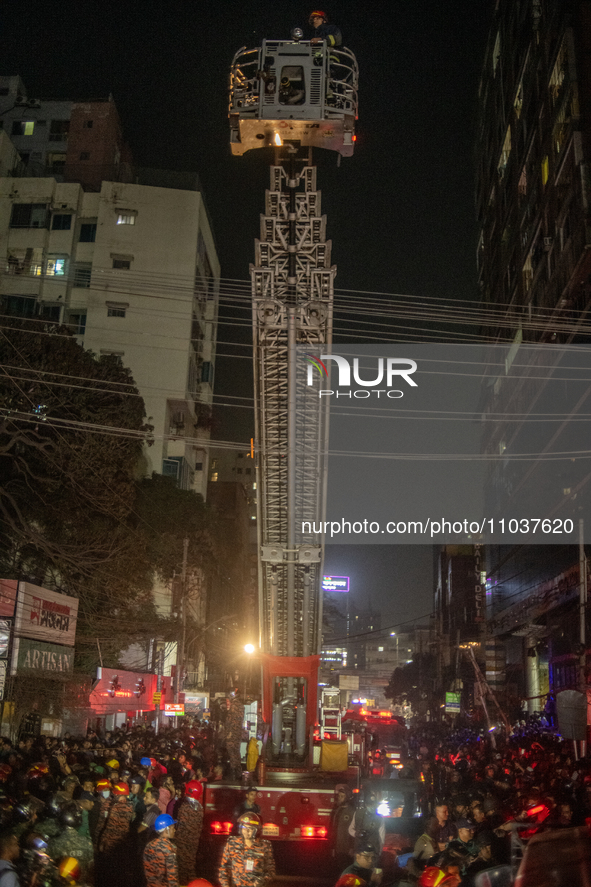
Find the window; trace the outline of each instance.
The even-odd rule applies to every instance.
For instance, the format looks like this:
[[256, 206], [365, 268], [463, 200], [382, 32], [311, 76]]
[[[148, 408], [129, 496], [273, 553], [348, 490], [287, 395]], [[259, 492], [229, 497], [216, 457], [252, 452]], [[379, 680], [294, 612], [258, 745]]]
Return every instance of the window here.
[[243, 473], [243, 469], [242, 468], [238, 468], [237, 470], [237, 474], [241, 474]]
[[53, 323], [60, 323], [61, 306], [57, 305], [47, 305], [41, 304], [39, 310], [39, 317], [45, 320], [47, 320]]
[[48, 258], [46, 265], [46, 276], [63, 276], [66, 274], [67, 266], [67, 256], [54, 256]]
[[40, 276], [42, 274], [43, 262], [43, 252], [42, 248], [9, 248], [7, 256], [6, 270], [8, 274]]
[[251, 469], [250, 468], [246, 468], [245, 470], [245, 474], [248, 475], [252, 474], [251, 473]]
[[209, 361], [204, 361], [202, 365], [201, 374], [201, 381], [205, 383], [212, 385], [213, 381], [213, 364]]
[[137, 214], [135, 211], [128, 210], [124, 210], [118, 213], [116, 225], [135, 225], [136, 218]]
[[107, 317], [126, 317], [126, 307], [121, 307], [109, 306], [107, 310]]
[[81, 152], [79, 156], [80, 161], [85, 161], [90, 159], [90, 153], [88, 152]]
[[70, 314], [68, 320], [68, 324], [72, 330], [75, 335], [84, 335], [85, 331], [86, 321], [87, 316], [86, 313], [80, 313], [78, 314]]
[[35, 316], [36, 302], [35, 298], [12, 295], [0, 297], [0, 306], [3, 313], [12, 316], [27, 317], [31, 317]]
[[52, 219], [52, 230], [70, 230], [71, 226], [71, 221], [72, 217], [71, 214], [55, 214]]
[[35, 125], [34, 121], [13, 121], [12, 126], [12, 135], [27, 135], [25, 136], [33, 135]]
[[50, 126], [49, 141], [66, 141], [69, 130], [69, 120], [51, 120]]
[[11, 228], [46, 228], [48, 224], [47, 204], [42, 204], [24, 203], [22, 204], [13, 204], [12, 209], [10, 225]]
[[91, 263], [76, 263], [74, 270], [74, 276], [73, 285], [76, 287], [85, 288], [89, 288], [91, 283]]
[[93, 120], [87, 120], [83, 122], [83, 128], [86, 128], [91, 129], [93, 126]]
[[81, 224], [80, 231], [79, 242], [95, 242], [96, 238], [97, 222], [87, 222]]
[[62, 174], [66, 163], [66, 154], [62, 153], [47, 153], [47, 165], [50, 172], [54, 174]]
[[113, 269], [124, 270], [130, 270], [131, 263], [130, 260], [120, 259], [113, 259]]

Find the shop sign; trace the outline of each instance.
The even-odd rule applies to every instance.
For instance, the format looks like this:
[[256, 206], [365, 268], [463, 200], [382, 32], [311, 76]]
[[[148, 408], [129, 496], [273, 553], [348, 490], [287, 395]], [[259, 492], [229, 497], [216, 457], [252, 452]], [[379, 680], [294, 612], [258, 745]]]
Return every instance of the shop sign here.
[[185, 712], [184, 710], [185, 708], [184, 703], [165, 703], [164, 710], [164, 714], [167, 716], [183, 716]]
[[15, 634], [20, 637], [26, 637], [71, 646], [75, 643], [78, 602], [76, 598], [54, 592], [27, 582], [19, 582], [15, 621]]
[[452, 692], [446, 692], [445, 697], [445, 712], [452, 714], [460, 714], [461, 702], [461, 694]]
[[25, 638], [16, 638], [14, 642], [12, 661], [12, 674], [19, 674], [27, 672], [42, 672], [50, 674], [64, 675], [71, 674], [73, 670], [74, 653], [73, 649], [65, 647]]
[[10, 617], [14, 616], [18, 585], [18, 581], [14, 580], [0, 579], [0, 617]]

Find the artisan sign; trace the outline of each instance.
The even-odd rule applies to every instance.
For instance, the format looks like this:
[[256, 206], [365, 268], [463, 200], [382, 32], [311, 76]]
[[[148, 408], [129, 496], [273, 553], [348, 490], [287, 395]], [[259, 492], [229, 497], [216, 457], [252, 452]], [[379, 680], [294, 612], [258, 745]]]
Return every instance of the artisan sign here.
[[39, 672], [59, 674], [64, 675], [71, 674], [73, 670], [74, 653], [73, 649], [26, 638], [16, 638], [14, 642], [12, 661], [12, 674], [21, 674], [27, 672]]
[[78, 599], [54, 592], [27, 582], [20, 582], [17, 601], [15, 623], [15, 635], [71, 646], [75, 644]]

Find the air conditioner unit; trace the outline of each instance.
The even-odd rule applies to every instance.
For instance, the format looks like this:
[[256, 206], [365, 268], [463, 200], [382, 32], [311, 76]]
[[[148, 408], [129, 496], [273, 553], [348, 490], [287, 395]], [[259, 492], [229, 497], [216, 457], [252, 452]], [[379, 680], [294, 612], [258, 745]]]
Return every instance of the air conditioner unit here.
[[41, 104], [40, 100], [36, 99], [29, 99], [27, 102], [28, 107], [35, 108], [40, 108]]
[[20, 105], [27, 104], [28, 101], [26, 96], [21, 95], [17, 95], [15, 103], [15, 105]]
[[544, 248], [545, 251], [549, 251], [551, 248], [553, 244], [553, 239], [555, 239], [551, 236], [548, 236], [543, 238]]

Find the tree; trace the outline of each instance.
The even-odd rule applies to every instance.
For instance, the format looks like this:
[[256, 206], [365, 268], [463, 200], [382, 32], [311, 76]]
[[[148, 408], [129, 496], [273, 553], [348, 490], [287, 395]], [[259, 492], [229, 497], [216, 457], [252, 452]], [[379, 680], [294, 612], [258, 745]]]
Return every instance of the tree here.
[[398, 704], [410, 704], [414, 712], [420, 712], [422, 708], [427, 708], [432, 701], [434, 682], [436, 678], [436, 657], [429, 653], [416, 654], [413, 660], [405, 666], [395, 669], [384, 692], [386, 697], [392, 699]]

